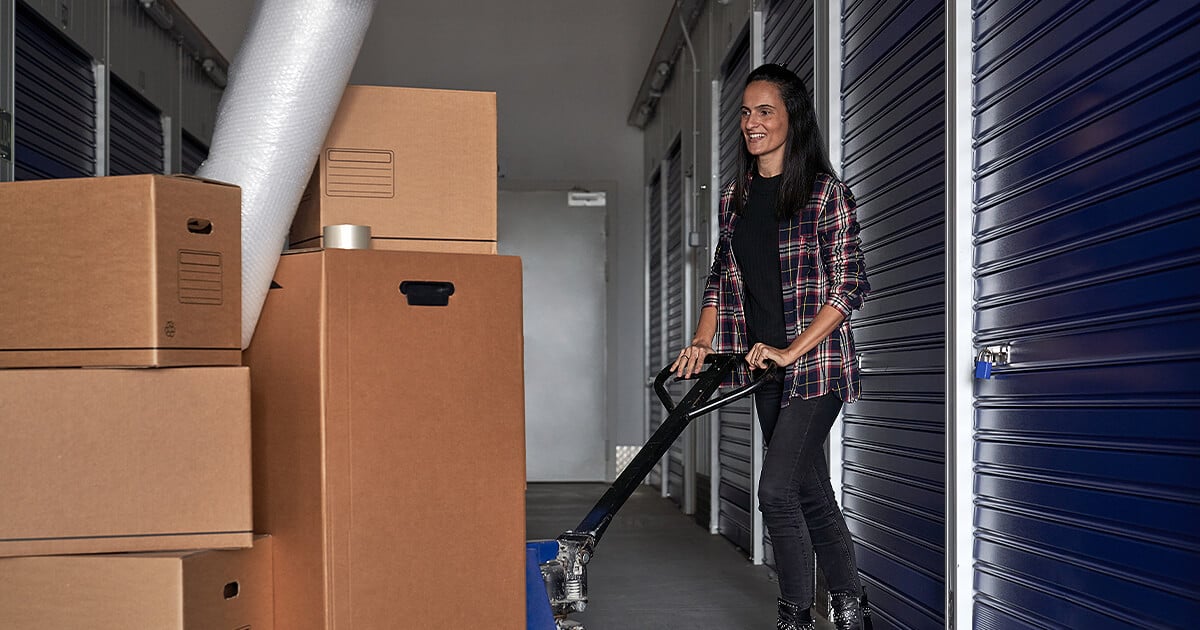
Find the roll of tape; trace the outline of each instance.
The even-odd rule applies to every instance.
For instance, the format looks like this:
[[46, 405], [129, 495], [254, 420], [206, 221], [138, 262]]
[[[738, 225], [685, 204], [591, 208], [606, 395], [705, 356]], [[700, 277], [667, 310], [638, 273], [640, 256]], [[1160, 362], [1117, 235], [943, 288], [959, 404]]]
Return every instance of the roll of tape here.
[[348, 224], [328, 225], [323, 228], [323, 247], [333, 249], [371, 249], [371, 226]]

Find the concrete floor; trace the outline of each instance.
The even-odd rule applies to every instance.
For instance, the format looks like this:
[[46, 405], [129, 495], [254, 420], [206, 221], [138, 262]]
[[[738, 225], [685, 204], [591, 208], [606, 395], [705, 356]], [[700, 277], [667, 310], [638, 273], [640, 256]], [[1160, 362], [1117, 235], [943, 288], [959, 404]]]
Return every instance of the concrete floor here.
[[[769, 568], [753, 565], [740, 550], [720, 536], [712, 535], [648, 487], [643, 487], [630, 498], [608, 528], [588, 569], [589, 608], [571, 618], [584, 624], [587, 630], [770, 630], [775, 628], [775, 603], [779, 591]], [[527, 492], [527, 538], [550, 539], [577, 525], [607, 488], [606, 484], [580, 483], [546, 484], [529, 484]], [[823, 622], [818, 628], [833, 629]]]

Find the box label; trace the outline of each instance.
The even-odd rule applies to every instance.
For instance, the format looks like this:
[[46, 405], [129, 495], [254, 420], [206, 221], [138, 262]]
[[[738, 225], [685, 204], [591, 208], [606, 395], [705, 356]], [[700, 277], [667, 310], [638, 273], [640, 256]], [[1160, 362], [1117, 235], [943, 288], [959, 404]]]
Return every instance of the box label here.
[[221, 305], [223, 301], [223, 287], [222, 258], [220, 253], [188, 250], [180, 250], [178, 258], [179, 277], [178, 282], [180, 303], [191, 304]]
[[326, 194], [331, 197], [349, 197], [392, 198], [394, 194], [394, 153], [389, 150], [364, 150], [336, 148], [327, 150], [326, 154], [325, 185]]

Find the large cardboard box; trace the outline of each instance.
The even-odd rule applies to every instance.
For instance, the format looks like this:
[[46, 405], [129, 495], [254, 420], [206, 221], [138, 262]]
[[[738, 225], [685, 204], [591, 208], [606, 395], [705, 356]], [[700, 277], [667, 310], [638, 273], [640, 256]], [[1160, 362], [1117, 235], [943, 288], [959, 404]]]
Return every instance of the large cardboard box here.
[[0, 281], [0, 367], [238, 365], [240, 360], [241, 316], [240, 188], [184, 177], [141, 175], [0, 183]]
[[0, 370], [0, 556], [99, 553], [250, 546], [252, 533], [249, 370], [243, 367], [213, 367], [209, 368]]
[[370, 225], [376, 249], [493, 253], [497, 236], [497, 138], [495, 93], [370, 86], [347, 86], [292, 226], [289, 242], [292, 248], [318, 247], [323, 226], [341, 224]]
[[90, 630], [126, 630], [134, 628], [161, 630], [269, 630], [273, 629], [272, 556], [269, 536], [257, 536], [251, 549], [217, 550], [140, 554], [0, 558], [0, 627], [18, 629]]
[[255, 523], [275, 540], [276, 625], [287, 629], [464, 628], [484, 623], [490, 629], [524, 630], [524, 491], [525, 481], [521, 267], [515, 257], [361, 250], [325, 250], [283, 255], [246, 359], [253, 373]]

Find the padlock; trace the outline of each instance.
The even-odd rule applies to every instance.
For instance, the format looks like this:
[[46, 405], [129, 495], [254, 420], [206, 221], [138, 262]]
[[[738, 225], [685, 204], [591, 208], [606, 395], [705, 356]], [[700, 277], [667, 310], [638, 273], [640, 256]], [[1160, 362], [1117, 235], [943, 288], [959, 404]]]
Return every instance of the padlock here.
[[993, 363], [993, 355], [985, 349], [980, 351], [975, 363], [975, 378], [980, 379], [991, 379]]
[[976, 378], [991, 378], [991, 361], [983, 359], [978, 359], [976, 362]]

